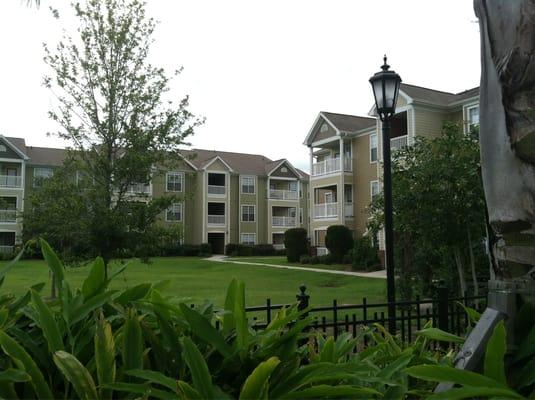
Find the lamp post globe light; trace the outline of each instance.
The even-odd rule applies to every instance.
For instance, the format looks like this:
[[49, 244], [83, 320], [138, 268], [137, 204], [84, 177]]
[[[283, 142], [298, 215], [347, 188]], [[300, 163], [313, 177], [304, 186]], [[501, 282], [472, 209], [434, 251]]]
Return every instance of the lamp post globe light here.
[[395, 287], [394, 253], [393, 242], [392, 192], [391, 173], [390, 125], [390, 121], [395, 112], [397, 99], [401, 80], [400, 76], [393, 71], [389, 70], [390, 66], [387, 63], [387, 58], [385, 54], [383, 64], [380, 71], [374, 74], [369, 80], [373, 90], [377, 113], [382, 123], [383, 173], [384, 217], [385, 255], [386, 266], [387, 284], [388, 318], [388, 328], [390, 333], [394, 334], [396, 330]]

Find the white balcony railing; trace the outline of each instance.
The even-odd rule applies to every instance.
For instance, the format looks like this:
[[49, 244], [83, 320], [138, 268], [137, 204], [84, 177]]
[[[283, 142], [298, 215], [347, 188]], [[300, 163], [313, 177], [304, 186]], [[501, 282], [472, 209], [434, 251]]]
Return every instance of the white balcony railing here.
[[225, 186], [215, 185], [208, 185], [208, 194], [213, 195], [224, 196], [226, 193], [226, 188]]
[[5, 222], [16, 222], [16, 210], [0, 210], [0, 223]]
[[346, 202], [344, 206], [345, 217], [348, 218], [353, 218], [354, 216], [353, 207], [353, 203], [350, 203]]
[[272, 226], [277, 227], [292, 227], [296, 226], [296, 217], [280, 216], [273, 216], [272, 219]]
[[325, 203], [321, 204], [315, 204], [314, 207], [314, 218], [330, 218], [337, 217], [338, 215], [338, 203]]
[[[337, 172], [341, 171], [341, 163], [340, 158], [330, 158], [313, 164], [312, 175], [314, 176], [318, 176]], [[344, 158], [344, 171], [352, 172], [352, 158]]]
[[296, 191], [286, 190], [270, 189], [269, 194], [269, 198], [271, 199], [284, 200], [297, 200], [298, 198], [298, 192]]
[[18, 188], [22, 187], [22, 176], [4, 175], [0, 175], [0, 187], [7, 187]]
[[408, 146], [409, 142], [408, 139], [408, 135], [402, 135], [404, 136], [400, 136], [393, 138], [391, 138], [391, 150], [397, 150], [402, 148]]
[[208, 215], [208, 224], [211, 225], [225, 225], [225, 220], [226, 222], [225, 215]]
[[13, 253], [14, 249], [14, 246], [6, 245], [0, 245], [0, 253]]

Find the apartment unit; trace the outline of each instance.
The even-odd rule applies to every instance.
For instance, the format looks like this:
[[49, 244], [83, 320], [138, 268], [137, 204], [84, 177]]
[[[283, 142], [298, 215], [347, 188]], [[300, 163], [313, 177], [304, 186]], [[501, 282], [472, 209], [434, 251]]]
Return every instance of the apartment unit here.
[[[215, 253], [223, 253], [225, 245], [229, 243], [258, 244], [271, 244], [282, 249], [284, 232], [291, 227], [303, 227], [308, 229], [308, 204], [307, 199], [308, 175], [284, 159], [274, 161], [260, 155], [202, 150], [183, 150], [181, 154], [181, 161], [171, 170], [155, 175], [149, 184], [131, 185], [128, 191], [133, 199], [165, 196], [173, 195], [180, 199], [161, 215], [159, 223], [169, 226], [175, 225], [182, 227], [184, 243], [195, 244], [210, 242]], [[63, 149], [26, 146], [24, 139], [0, 136], [0, 251], [10, 252], [16, 244], [20, 243], [23, 225], [20, 215], [27, 203], [29, 194], [34, 190], [38, 190], [44, 179], [53, 176], [55, 168], [61, 166], [66, 155]]]
[[[324, 112], [319, 113], [303, 143], [309, 148], [310, 162], [310, 231], [311, 243], [318, 248], [318, 254], [326, 253], [325, 242], [326, 229], [331, 225], [344, 224], [354, 231], [355, 237], [361, 237], [367, 233], [366, 227], [369, 217], [368, 207], [373, 197], [381, 192], [382, 162], [382, 153], [381, 122], [377, 117], [374, 106], [366, 117]], [[479, 124], [479, 88], [474, 88], [460, 93], [450, 93], [401, 83], [395, 115], [391, 125], [391, 147], [393, 151], [412, 144], [417, 136], [433, 137], [440, 135], [443, 123], [447, 121], [463, 122], [464, 129], [467, 133], [472, 125]], [[380, 250], [383, 246], [382, 234], [378, 239]]]

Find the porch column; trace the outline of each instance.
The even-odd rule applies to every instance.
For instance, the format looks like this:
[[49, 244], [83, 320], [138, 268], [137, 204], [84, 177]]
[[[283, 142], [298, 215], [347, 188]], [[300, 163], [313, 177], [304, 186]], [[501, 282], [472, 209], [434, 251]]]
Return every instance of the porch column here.
[[344, 142], [343, 137], [340, 137], [339, 143], [340, 159], [340, 182], [337, 186], [337, 196], [339, 219], [341, 224], [345, 224], [344, 201], [344, 173], [345, 175], [344, 168]]

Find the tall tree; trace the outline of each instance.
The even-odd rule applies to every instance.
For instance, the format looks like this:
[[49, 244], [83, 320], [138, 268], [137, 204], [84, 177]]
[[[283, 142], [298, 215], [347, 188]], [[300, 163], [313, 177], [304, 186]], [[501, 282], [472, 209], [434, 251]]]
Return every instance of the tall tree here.
[[[151, 199], [143, 193], [143, 187], [149, 184], [152, 177], [177, 162], [177, 149], [202, 121], [188, 112], [188, 96], [175, 103], [164, 96], [169, 89], [170, 79], [162, 68], [154, 67], [149, 61], [149, 50], [153, 42], [154, 20], [146, 16], [145, 3], [137, 0], [87, 0], [84, 5], [77, 3], [72, 6], [80, 22], [76, 37], [65, 35], [54, 50], [45, 44], [45, 62], [53, 72], [44, 81], [57, 97], [57, 107], [50, 112], [50, 117], [61, 126], [58, 135], [72, 145], [67, 162], [69, 170], [76, 170], [78, 184], [81, 180], [84, 187], [84, 210], [82, 217], [87, 228], [88, 245], [107, 262], [112, 256], [115, 249], [124, 246], [132, 225], [131, 214], [137, 209], [136, 229], [141, 231], [154, 221], [154, 216], [169, 205], [170, 199]], [[134, 210], [132, 199], [140, 200]]]
[[[474, 251], [483, 242], [485, 235], [485, 204], [480, 173], [479, 147], [476, 132], [464, 134], [461, 125], [446, 122], [441, 136], [431, 139], [419, 137], [413, 146], [407, 147], [396, 152], [393, 158], [392, 167], [395, 244], [401, 286], [404, 296], [410, 296], [416, 279], [425, 287], [432, 279], [446, 278], [454, 273], [458, 276], [458, 290], [463, 293], [467, 290], [465, 266], [468, 261], [475, 290], [477, 290], [477, 258]], [[383, 215], [382, 210], [382, 200], [379, 196], [371, 205], [372, 217], [369, 227], [373, 232], [381, 228]], [[484, 262], [481, 269], [486, 270]]]

